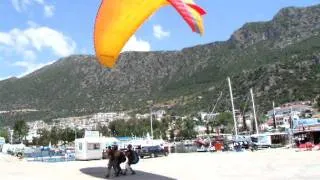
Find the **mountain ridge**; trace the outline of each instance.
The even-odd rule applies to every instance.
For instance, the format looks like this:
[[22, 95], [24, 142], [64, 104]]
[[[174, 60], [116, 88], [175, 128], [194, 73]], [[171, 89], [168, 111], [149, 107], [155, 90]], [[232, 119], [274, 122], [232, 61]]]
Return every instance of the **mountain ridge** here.
[[[46, 119], [75, 115], [86, 114], [103, 111], [134, 110], [141, 112], [147, 110], [147, 101], [152, 99], [157, 104], [173, 104], [173, 111], [184, 113], [210, 109], [212, 103], [220, 91], [226, 91], [226, 76], [236, 79], [234, 93], [239, 100], [245, 99], [246, 89], [256, 85], [258, 108], [262, 113], [271, 103], [261, 102], [271, 95], [275, 98], [283, 98], [288, 96], [271, 92], [265, 93], [260, 81], [264, 81], [265, 85], [271, 79], [256, 74], [257, 80], [252, 77], [254, 72], [264, 73], [271, 77], [276, 74], [277, 83], [287, 82], [286, 78], [280, 77], [292, 71], [303, 73], [297, 69], [303, 67], [307, 69], [306, 74], [308, 78], [304, 83], [309, 80], [315, 83], [319, 81], [309, 76], [318, 70], [312, 66], [318, 67], [318, 63], [310, 64], [309, 61], [315, 61], [319, 58], [320, 30], [320, 4], [305, 8], [286, 8], [279, 11], [271, 21], [251, 23], [247, 23], [233, 33], [227, 41], [218, 41], [184, 48], [178, 51], [125, 52], [120, 55], [115, 69], [102, 68], [93, 55], [73, 55], [60, 59], [56, 62], [21, 78], [0, 81], [0, 110], [10, 110], [20, 108], [36, 108], [42, 111], [39, 116], [34, 114], [33, 118]], [[229, 106], [228, 100], [220, 105], [219, 110]], [[318, 93], [314, 92], [302, 98], [312, 98]], [[300, 99], [293, 94], [288, 100]], [[293, 64], [303, 62], [307, 63], [298, 67]], [[204, 100], [198, 102], [197, 96], [203, 96]], [[288, 66], [280, 72], [277, 71], [282, 66]], [[287, 86], [295, 86], [291, 80]], [[275, 85], [270, 84], [269, 91]], [[228, 99], [227, 93], [223, 98]], [[289, 73], [288, 77], [295, 76]], [[235, 102], [238, 107], [240, 102]], [[9, 120], [13, 118], [6, 116]]]

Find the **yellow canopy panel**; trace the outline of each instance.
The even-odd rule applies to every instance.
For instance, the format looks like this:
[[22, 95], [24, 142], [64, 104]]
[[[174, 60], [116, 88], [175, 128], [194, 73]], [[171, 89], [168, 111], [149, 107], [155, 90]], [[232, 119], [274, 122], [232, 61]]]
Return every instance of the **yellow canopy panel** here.
[[204, 30], [201, 15], [205, 14], [204, 10], [194, 4], [192, 0], [102, 0], [96, 18], [94, 32], [94, 43], [96, 55], [100, 63], [107, 67], [112, 68], [115, 64], [122, 49], [129, 39], [145, 21], [150, 16], [160, 8], [170, 4], [174, 7], [194, 31], [202, 34]]

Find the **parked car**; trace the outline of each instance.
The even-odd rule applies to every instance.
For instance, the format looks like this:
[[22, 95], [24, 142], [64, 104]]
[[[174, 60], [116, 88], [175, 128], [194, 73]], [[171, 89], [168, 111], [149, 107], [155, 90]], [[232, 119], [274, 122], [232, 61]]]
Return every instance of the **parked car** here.
[[140, 152], [139, 154], [140, 158], [143, 158], [147, 156], [152, 158], [160, 156], [166, 156], [168, 155], [168, 151], [166, 149], [162, 148], [159, 146], [145, 146], [147, 147], [142, 147]]

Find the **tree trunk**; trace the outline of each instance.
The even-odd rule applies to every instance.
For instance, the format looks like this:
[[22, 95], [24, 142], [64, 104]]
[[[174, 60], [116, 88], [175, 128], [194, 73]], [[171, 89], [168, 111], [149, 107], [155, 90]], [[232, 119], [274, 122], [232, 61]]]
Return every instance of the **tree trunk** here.
[[206, 134], [209, 134], [210, 133], [209, 129], [209, 125], [210, 124], [206, 123]]
[[243, 130], [246, 131], [247, 131], [247, 128], [245, 115], [244, 113], [242, 119], [243, 117]]
[[252, 123], [252, 132], [255, 133], [256, 132], [255, 121], [252, 121], [251, 125]]

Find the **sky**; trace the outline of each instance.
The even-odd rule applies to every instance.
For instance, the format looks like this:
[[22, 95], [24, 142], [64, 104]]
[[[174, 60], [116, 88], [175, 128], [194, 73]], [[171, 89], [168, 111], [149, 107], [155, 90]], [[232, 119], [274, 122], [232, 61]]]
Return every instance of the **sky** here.
[[[15, 76], [16, 77], [21, 77], [56, 61], [60, 58], [75, 54], [89, 54], [94, 55], [93, 40], [93, 35], [94, 21], [100, 4], [102, 0], [0, 0], [0, 80]], [[233, 32], [239, 28], [245, 23], [250, 22], [271, 20], [276, 13], [282, 8], [290, 6], [303, 7], [318, 4], [320, 0], [195, 0], [196, 3], [207, 11], [204, 20], [205, 31], [203, 36], [193, 32], [171, 5], [160, 9], [142, 25], [126, 44], [123, 51], [138, 51], [179, 50], [183, 48], [218, 41], [227, 40]]]

